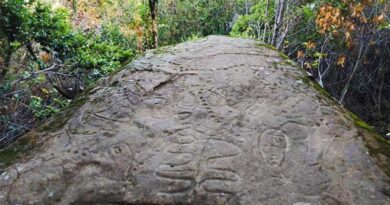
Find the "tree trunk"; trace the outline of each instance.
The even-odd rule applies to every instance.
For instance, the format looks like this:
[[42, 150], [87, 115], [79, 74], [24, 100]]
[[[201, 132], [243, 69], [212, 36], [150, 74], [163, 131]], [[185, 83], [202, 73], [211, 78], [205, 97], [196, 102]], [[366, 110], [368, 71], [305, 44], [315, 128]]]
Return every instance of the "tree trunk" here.
[[340, 104], [343, 104], [343, 102], [347, 93], [348, 90], [352, 81], [355, 76], [355, 72], [356, 73], [358, 69], [363, 56], [363, 53], [365, 53], [365, 51], [363, 51], [364, 45], [362, 41], [360, 46], [358, 58], [355, 64], [351, 74], [350, 75], [341, 93], [339, 100]]
[[7, 52], [7, 54], [6, 58], [4, 62], [4, 66], [1, 70], [0, 76], [0, 80], [4, 78], [7, 73], [8, 72], [12, 57], [13, 52], [11, 48], [9, 48]]
[[157, 8], [158, 0], [149, 0], [149, 6], [152, 23], [152, 46], [153, 48], [157, 48], [158, 46], [158, 33], [157, 16]]
[[78, 15], [78, 0], [72, 0], [72, 4], [73, 14], [73, 19], [76, 20]]
[[26, 47], [29, 53], [33, 59], [38, 65], [40, 70], [44, 70], [45, 68], [45, 67], [41, 61], [40, 60], [35, 53], [31, 42], [27, 42], [29, 43], [26, 43]]
[[286, 4], [288, 0], [278, 0], [277, 9], [276, 8], [275, 18], [274, 29], [273, 33], [272, 40], [271, 44], [274, 46], [277, 46], [277, 40], [279, 37], [280, 29], [283, 23], [285, 10], [286, 8]]
[[381, 104], [382, 104], [381, 100], [382, 92], [384, 88], [385, 82], [385, 72], [386, 72], [384, 67], [383, 66], [382, 64], [379, 69], [378, 74], [379, 80], [377, 80], [381, 83], [379, 83], [378, 92], [377, 109], [377, 112], [380, 113], [381, 113]]
[[249, 4], [248, 0], [246, 0], [245, 5], [245, 14], [248, 15], [249, 13]]
[[267, 0], [265, 11], [265, 19], [264, 30], [263, 34], [262, 39], [263, 42], [268, 42], [268, 38], [267, 41], [266, 40], [267, 30], [269, 26], [268, 16], [269, 14], [270, 0]]

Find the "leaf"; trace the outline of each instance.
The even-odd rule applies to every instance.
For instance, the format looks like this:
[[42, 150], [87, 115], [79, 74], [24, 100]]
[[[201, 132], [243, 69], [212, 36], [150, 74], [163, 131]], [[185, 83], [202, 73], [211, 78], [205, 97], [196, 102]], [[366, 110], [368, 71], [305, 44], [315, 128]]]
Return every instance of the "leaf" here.
[[345, 55], [341, 55], [341, 57], [340, 55], [337, 61], [337, 65], [338, 65], [344, 68], [346, 63], [346, 56]]
[[304, 62], [304, 67], [308, 69], [312, 69], [312, 65], [310, 63], [306, 62], [305, 64]]
[[384, 15], [382, 14], [373, 18], [373, 23], [379, 25], [383, 23], [384, 21]]
[[303, 58], [305, 54], [303, 51], [298, 51], [297, 56], [299, 59]]
[[305, 45], [307, 49], [314, 49], [316, 46], [314, 42], [310, 41], [307, 42], [303, 44]]
[[360, 17], [362, 15], [364, 7], [363, 6], [361, 3], [357, 3], [359, 4], [353, 6], [352, 8], [352, 12], [351, 16], [354, 17]]

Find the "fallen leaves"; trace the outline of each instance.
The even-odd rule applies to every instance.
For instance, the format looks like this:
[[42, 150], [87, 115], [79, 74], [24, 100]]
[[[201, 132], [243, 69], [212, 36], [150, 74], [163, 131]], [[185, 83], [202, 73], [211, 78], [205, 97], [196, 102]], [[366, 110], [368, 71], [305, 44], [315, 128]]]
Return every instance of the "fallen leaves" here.
[[345, 67], [346, 63], [346, 59], [347, 59], [345, 55], [341, 55], [337, 60], [337, 65], [342, 67], [343, 69]]
[[383, 23], [385, 19], [383, 14], [380, 15], [375, 17], [374, 17], [372, 21], [373, 21], [374, 24], [379, 25]]
[[302, 59], [305, 55], [304, 51], [298, 51], [297, 53], [297, 57], [298, 59]]
[[307, 42], [303, 44], [305, 45], [307, 49], [313, 49], [317, 46], [316, 45], [314, 42], [310, 41]]

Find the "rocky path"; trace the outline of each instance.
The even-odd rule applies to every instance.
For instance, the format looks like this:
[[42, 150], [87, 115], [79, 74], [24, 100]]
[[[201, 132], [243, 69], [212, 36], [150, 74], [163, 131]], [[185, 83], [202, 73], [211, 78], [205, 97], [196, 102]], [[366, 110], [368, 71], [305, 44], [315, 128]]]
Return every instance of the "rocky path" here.
[[[139, 205], [162, 204], [224, 205], [259, 205], [274, 204], [309, 205], [332, 204], [381, 205], [390, 204], [390, 180], [381, 170], [364, 145], [364, 138], [370, 138], [369, 134], [357, 127], [344, 111], [306, 83], [302, 73], [296, 68], [290, 65], [274, 51], [261, 46], [251, 40], [213, 36], [204, 39], [150, 52], [111, 78], [105, 80], [87, 96], [84, 104], [75, 108], [69, 118], [57, 119], [47, 126], [48, 130], [30, 134], [45, 140], [38, 150], [23, 162], [12, 165], [0, 174], [0, 204], [135, 204]], [[65, 121], [64, 125], [56, 129], [56, 120]], [[381, 154], [382, 160], [389, 160], [385, 155]]]

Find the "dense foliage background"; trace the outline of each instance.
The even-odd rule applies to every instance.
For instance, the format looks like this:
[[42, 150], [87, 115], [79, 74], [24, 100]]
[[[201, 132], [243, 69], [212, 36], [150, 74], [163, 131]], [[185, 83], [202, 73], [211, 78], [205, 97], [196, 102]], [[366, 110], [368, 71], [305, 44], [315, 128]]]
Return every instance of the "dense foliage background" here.
[[273, 46], [293, 59], [316, 78], [320, 85], [328, 90], [339, 102], [358, 114], [385, 135], [390, 129], [390, 25], [389, 21], [390, 3], [386, 0], [29, 0], [1, 0], [0, 5], [0, 148], [36, 126], [42, 120], [66, 107], [72, 99], [100, 78], [116, 71], [147, 49], [172, 44], [213, 34], [220, 34], [258, 39]]

